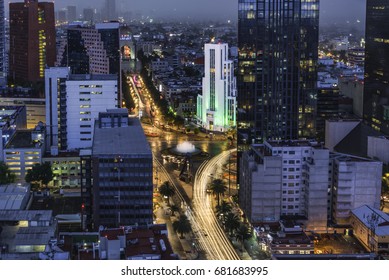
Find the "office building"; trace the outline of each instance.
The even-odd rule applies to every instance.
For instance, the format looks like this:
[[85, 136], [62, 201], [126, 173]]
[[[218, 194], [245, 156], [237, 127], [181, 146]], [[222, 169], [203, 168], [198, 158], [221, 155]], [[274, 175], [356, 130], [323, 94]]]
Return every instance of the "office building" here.
[[94, 120], [98, 117], [98, 113], [110, 109], [117, 108], [118, 99], [117, 86], [117, 75], [69, 74], [69, 68], [65, 67], [54, 67], [46, 70], [47, 75], [46, 80], [46, 121], [48, 129], [48, 146], [51, 147], [51, 152], [54, 156], [58, 151], [73, 150], [92, 147]]
[[328, 195], [330, 188], [329, 183], [329, 151], [323, 148], [315, 142], [304, 141], [267, 141], [263, 144], [252, 145], [250, 150], [243, 153], [240, 164], [240, 176], [239, 203], [251, 223], [273, 223], [285, 218], [301, 221], [307, 229], [315, 231], [324, 231], [327, 225], [328, 213]]
[[104, 6], [104, 10], [102, 12], [104, 21], [108, 21], [117, 20], [118, 16], [117, 17], [116, 4], [116, 0], [105, 0]]
[[76, 74], [120, 74], [119, 36], [119, 23], [111, 22], [113, 23], [103, 23], [97, 24], [93, 27], [87, 26], [70, 26], [67, 30], [67, 36], [60, 43], [56, 62], [56, 66], [66, 67], [64, 66], [71, 67], [71, 73]]
[[56, 42], [55, 27], [54, 6], [53, 2], [39, 2], [36, 0], [25, 0], [24, 2], [10, 3], [9, 9], [10, 11], [10, 46], [9, 69], [9, 77], [14, 83], [33, 82], [40, 82], [44, 80], [44, 76], [45, 68], [54, 66], [56, 54]]
[[91, 24], [95, 21], [95, 13], [94, 9], [90, 8], [84, 8], [83, 11], [83, 20]]
[[3, 161], [3, 149], [8, 143], [17, 130], [26, 129], [26, 106], [0, 106], [0, 161]]
[[386, 27], [389, 21], [389, 2], [380, 0], [368, 0], [366, 12], [366, 26], [365, 71], [364, 90], [363, 113], [363, 118], [365, 122], [375, 129], [385, 134], [389, 134], [389, 104], [388, 100], [389, 96], [389, 29]]
[[6, 61], [5, 42], [6, 38], [5, 33], [5, 21], [4, 4], [4, 0], [0, 0], [0, 86], [6, 84], [6, 71], [5, 73], [6, 67]]
[[7, 87], [0, 89], [0, 106], [26, 106], [27, 128], [32, 130], [39, 122], [46, 123], [45, 118], [45, 98], [41, 97], [37, 94], [30, 88]]
[[258, 143], [266, 140], [297, 139], [303, 137], [313, 137], [315, 130], [315, 113], [317, 89], [316, 89], [318, 49], [319, 0], [306, 1], [302, 0], [255, 0], [239, 0], [238, 31], [238, 44], [239, 50], [237, 83], [238, 95], [237, 124], [240, 143]]
[[77, 20], [78, 16], [77, 18], [76, 6], [67, 6], [67, 19], [69, 23], [74, 21]]
[[204, 50], [205, 54], [205, 68], [202, 87], [202, 94], [197, 96], [197, 115], [202, 127], [212, 131], [226, 131], [227, 129], [236, 125], [236, 80], [234, 76], [234, 65], [232, 60], [228, 60], [228, 44], [205, 44]]
[[331, 85], [327, 84], [318, 83], [317, 106], [316, 131], [316, 138], [320, 141], [324, 141], [325, 137], [325, 121], [331, 119], [337, 118], [339, 114], [339, 99], [340, 101], [339, 92], [339, 88], [336, 83]]
[[92, 203], [94, 227], [104, 226], [115, 227], [126, 225], [141, 225], [152, 224], [153, 220], [153, 209], [152, 198], [153, 188], [152, 179], [153, 181], [152, 153], [138, 118], [128, 118], [128, 114], [126, 109], [108, 110], [108, 112], [99, 114], [99, 120], [95, 125], [93, 146], [91, 159], [92, 161], [92, 176], [93, 180], [92, 195]]
[[379, 209], [380, 205], [382, 171], [383, 163], [379, 161], [342, 154], [331, 154], [332, 172], [332, 221], [338, 225], [350, 225], [350, 219], [352, 210], [364, 205], [377, 209]]

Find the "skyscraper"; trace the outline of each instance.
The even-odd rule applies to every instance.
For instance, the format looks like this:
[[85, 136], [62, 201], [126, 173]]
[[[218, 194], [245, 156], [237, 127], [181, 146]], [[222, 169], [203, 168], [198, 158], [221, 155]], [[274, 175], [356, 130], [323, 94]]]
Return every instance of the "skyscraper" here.
[[68, 22], [72, 22], [76, 20], [77, 19], [76, 6], [67, 6], [67, 18]]
[[38, 3], [38, 0], [25, 0], [24, 3], [10, 3], [10, 39], [9, 76], [15, 83], [26, 82], [34, 82], [43, 81], [46, 66], [54, 66], [56, 51], [55, 22], [54, 11], [54, 3], [44, 2]]
[[239, 6], [238, 41], [239, 51], [237, 85], [238, 91], [238, 137], [243, 143], [262, 142], [267, 139], [294, 139], [314, 136], [315, 128], [314, 124], [316, 96], [316, 90], [318, 47], [319, 0], [239, 0]]
[[103, 19], [107, 21], [116, 20], [117, 20], [116, 5], [116, 0], [105, 0], [103, 15]]
[[375, 129], [380, 131], [385, 134], [389, 134], [389, 29], [386, 27], [389, 22], [389, 2], [382, 0], [367, 0], [366, 22], [365, 77], [363, 119]]
[[197, 96], [197, 116], [203, 127], [209, 130], [222, 131], [226, 131], [228, 128], [236, 125], [236, 113], [235, 109], [236, 105], [236, 80], [234, 74], [234, 65], [232, 60], [228, 60], [228, 44], [205, 44], [205, 75], [203, 79], [203, 87], [202, 94]]
[[119, 29], [119, 23], [115, 22], [111, 22], [109, 23], [104, 23], [96, 24], [95, 28], [89, 26], [85, 27], [81, 26], [72, 26], [67, 29], [67, 37], [60, 42], [56, 64], [58, 66], [70, 66], [73, 74], [120, 74]]
[[4, 0], [0, 0], [0, 85], [5, 84], [5, 23], [4, 4]]

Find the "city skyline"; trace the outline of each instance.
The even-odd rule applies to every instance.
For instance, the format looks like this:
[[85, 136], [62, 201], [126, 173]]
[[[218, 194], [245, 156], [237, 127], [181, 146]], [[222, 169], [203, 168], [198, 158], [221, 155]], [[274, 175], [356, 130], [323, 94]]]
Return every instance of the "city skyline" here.
[[[203, 0], [196, 1], [195, 4], [191, 4], [192, 1], [184, 0], [169, 0], [165, 1], [151, 0], [141, 1], [143, 0], [132, 0], [131, 2], [123, 0], [117, 0], [116, 6], [119, 11], [128, 11], [136, 13], [140, 12], [146, 16], [157, 16], [179, 18], [190, 16], [192, 17], [196, 16], [205, 19], [210, 19], [214, 17], [217, 19], [224, 19], [237, 20], [237, 12], [238, 0], [215, 0], [211, 1]], [[363, 25], [365, 17], [366, 0], [345, 0], [341, 1], [333, 0], [320, 0], [320, 24], [332, 24], [334, 21], [346, 23], [358, 22]], [[106, 0], [100, 0], [94, 1], [92, 6], [87, 0], [66, 0], [68, 1], [55, 2], [55, 9], [58, 10], [65, 8], [70, 5], [77, 5], [77, 14], [80, 15], [83, 8], [91, 8], [102, 9]], [[7, 3], [19, 2], [23, 1], [12, 0]], [[5, 8], [8, 13], [8, 3]], [[203, 9], [205, 5], [208, 9]]]

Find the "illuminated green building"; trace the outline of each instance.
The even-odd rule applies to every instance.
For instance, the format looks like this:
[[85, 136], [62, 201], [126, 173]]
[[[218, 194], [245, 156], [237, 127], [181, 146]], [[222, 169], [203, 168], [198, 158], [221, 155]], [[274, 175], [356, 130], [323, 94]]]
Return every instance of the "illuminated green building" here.
[[197, 117], [200, 122], [202, 127], [208, 130], [215, 131], [225, 131], [232, 127], [236, 126], [236, 80], [234, 76], [234, 70], [233, 61], [228, 60], [228, 44], [205, 44], [204, 51], [205, 49], [205, 73], [203, 79], [203, 87], [202, 94], [197, 96]]

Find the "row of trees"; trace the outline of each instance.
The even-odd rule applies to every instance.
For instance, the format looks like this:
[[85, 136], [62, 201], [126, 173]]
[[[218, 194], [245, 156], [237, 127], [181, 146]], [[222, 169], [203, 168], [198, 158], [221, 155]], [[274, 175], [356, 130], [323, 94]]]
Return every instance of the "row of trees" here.
[[252, 236], [251, 230], [246, 224], [242, 223], [238, 215], [232, 212], [232, 205], [223, 200], [220, 205], [216, 206], [216, 212], [219, 219], [221, 219], [223, 225], [225, 230], [232, 236], [235, 234], [236, 240], [241, 242], [242, 248], [243, 250], [244, 241], [248, 239]]
[[245, 224], [241, 222], [239, 217], [234, 213], [232, 211], [232, 207], [229, 203], [224, 200], [221, 200], [227, 190], [227, 187], [225, 183], [222, 179], [214, 179], [211, 183], [209, 188], [212, 192], [212, 194], [216, 196], [217, 201], [216, 212], [217, 215], [221, 220], [225, 230], [232, 236], [234, 233], [237, 241], [238, 239], [241, 243], [243, 249], [244, 241], [251, 237], [251, 231], [249, 227]]
[[180, 215], [178, 220], [174, 221], [172, 225], [173, 225], [173, 229], [179, 234], [181, 239], [184, 238], [184, 234], [191, 233], [192, 229], [190, 222], [187, 217], [187, 216], [182, 213], [180, 213], [181, 208], [175, 204], [170, 205], [170, 198], [172, 198], [175, 194], [175, 190], [169, 181], [165, 181], [159, 188], [159, 191], [160, 195], [167, 198], [167, 203], [171, 211], [172, 216], [173, 215], [177, 212], [181, 214]]

